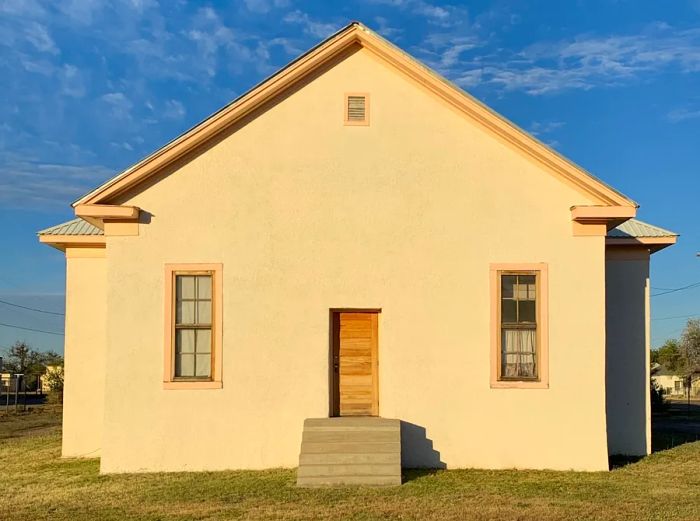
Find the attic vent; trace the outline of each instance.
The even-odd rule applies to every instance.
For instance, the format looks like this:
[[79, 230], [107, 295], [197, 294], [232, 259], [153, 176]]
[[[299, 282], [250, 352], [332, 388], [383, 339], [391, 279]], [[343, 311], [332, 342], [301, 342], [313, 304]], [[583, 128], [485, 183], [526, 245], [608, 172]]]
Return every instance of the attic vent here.
[[347, 94], [345, 98], [345, 125], [369, 125], [369, 94]]

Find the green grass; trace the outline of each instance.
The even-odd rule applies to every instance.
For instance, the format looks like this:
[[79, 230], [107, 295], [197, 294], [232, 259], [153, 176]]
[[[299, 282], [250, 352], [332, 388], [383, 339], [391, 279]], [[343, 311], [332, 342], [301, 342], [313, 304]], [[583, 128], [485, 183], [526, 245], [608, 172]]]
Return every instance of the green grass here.
[[318, 519], [328, 520], [413, 519], [458, 520], [465, 519], [535, 520], [586, 519], [615, 520], [700, 520], [700, 442], [681, 445], [610, 472], [588, 473], [541, 471], [448, 470], [430, 473], [408, 472], [406, 484], [392, 488], [296, 489], [294, 469], [200, 473], [98, 475], [99, 460], [60, 459], [59, 410], [33, 412], [18, 416], [0, 416], [0, 517], [9, 519], [106, 520]]

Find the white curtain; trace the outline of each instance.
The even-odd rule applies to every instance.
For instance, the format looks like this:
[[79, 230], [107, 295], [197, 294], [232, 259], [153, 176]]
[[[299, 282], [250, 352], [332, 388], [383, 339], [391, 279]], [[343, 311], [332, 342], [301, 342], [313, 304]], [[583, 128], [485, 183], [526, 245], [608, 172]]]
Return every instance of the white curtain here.
[[503, 377], [510, 378], [518, 377], [533, 378], [537, 376], [535, 364], [536, 360], [536, 329], [502, 329], [502, 364], [501, 373]]

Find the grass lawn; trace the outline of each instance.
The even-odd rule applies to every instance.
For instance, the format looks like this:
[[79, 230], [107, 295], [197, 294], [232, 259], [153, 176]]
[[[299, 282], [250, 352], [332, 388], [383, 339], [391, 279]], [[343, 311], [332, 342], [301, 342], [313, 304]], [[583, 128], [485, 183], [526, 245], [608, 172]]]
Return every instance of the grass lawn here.
[[408, 472], [406, 484], [395, 488], [296, 489], [294, 470], [284, 469], [257, 472], [239, 471], [208, 473], [145, 474], [99, 476], [97, 460], [60, 459], [60, 410], [44, 409], [17, 416], [0, 416], [0, 519], [100, 520], [142, 519], [146, 520], [283, 519], [433, 519], [438, 520], [461, 519], [536, 520], [573, 519], [700, 520], [700, 442], [687, 443], [609, 472], [587, 473], [540, 471], [509, 471], [453, 470], [430, 473]]

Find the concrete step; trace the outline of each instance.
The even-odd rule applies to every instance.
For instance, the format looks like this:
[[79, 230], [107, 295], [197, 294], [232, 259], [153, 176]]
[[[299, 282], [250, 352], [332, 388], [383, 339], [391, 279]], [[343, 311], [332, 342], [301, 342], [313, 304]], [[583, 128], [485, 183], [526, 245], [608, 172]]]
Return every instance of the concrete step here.
[[401, 456], [400, 451], [387, 453], [300, 453], [299, 466], [309, 465], [328, 464], [395, 464], [400, 465], [401, 461]]
[[395, 475], [380, 476], [376, 475], [356, 476], [328, 476], [300, 477], [297, 481], [297, 486], [304, 487], [321, 487], [344, 486], [395, 486], [401, 484], [401, 476], [399, 472], [399, 476]]
[[358, 453], [362, 454], [367, 453], [389, 453], [400, 452], [401, 449], [400, 442], [302, 442], [301, 451], [302, 454], [320, 453], [329, 454], [333, 454], [346, 453], [344, 454]]
[[326, 476], [330, 477], [341, 476], [372, 476], [376, 475], [383, 476], [390, 476], [396, 474], [401, 474], [400, 462], [399, 465], [395, 464], [318, 464], [312, 465], [306, 464], [299, 467], [297, 473], [297, 477], [315, 477]]
[[400, 432], [398, 429], [394, 430], [365, 430], [358, 429], [350, 431], [346, 430], [341, 431], [333, 430], [320, 431], [314, 430], [303, 432], [302, 443], [329, 443], [352, 442], [358, 443], [379, 442], [400, 442]]
[[306, 487], [317, 486], [360, 485], [380, 486], [385, 485], [397, 485], [401, 483], [401, 440], [399, 420], [371, 417], [344, 417], [342, 418], [312, 418], [305, 420], [297, 476], [297, 485]]
[[395, 419], [382, 418], [376, 417], [339, 417], [337, 418], [309, 418], [304, 421], [304, 431], [317, 430], [346, 430], [363, 429], [380, 430], [387, 429], [392, 430], [400, 428], [400, 421]]

